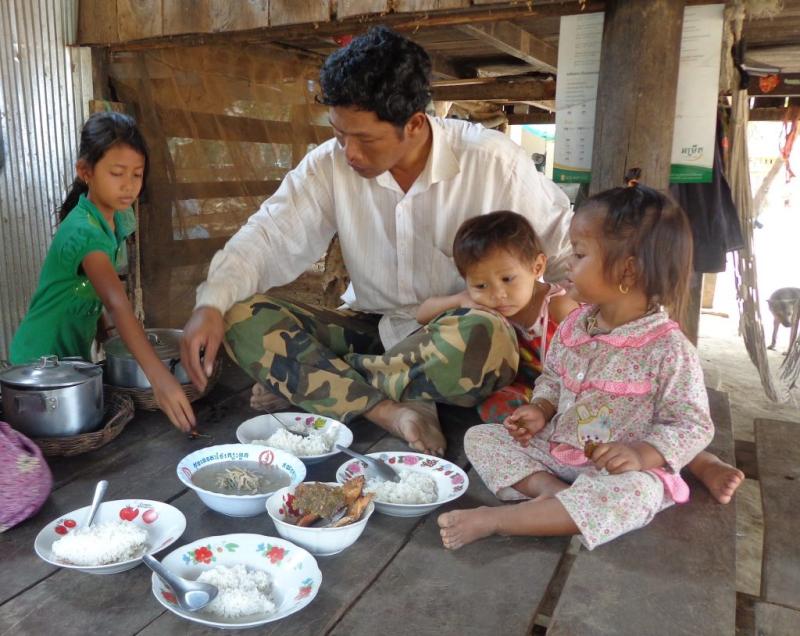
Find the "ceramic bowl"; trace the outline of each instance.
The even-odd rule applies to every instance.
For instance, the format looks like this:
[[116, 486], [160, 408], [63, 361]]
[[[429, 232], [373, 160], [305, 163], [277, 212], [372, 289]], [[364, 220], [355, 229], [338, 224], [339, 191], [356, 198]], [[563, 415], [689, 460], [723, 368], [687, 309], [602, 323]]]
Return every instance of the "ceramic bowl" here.
[[[157, 501], [130, 499], [103, 502], [99, 507], [93, 524], [108, 522], [121, 521], [134, 524], [144, 529], [148, 534], [146, 554], [153, 554], [171, 545], [182, 535], [186, 527], [186, 519], [178, 509], [168, 504]], [[46, 525], [37, 535], [34, 545], [37, 556], [54, 565], [93, 574], [111, 574], [126, 571], [139, 565], [141, 557], [106, 565], [92, 566], [80, 566], [59, 561], [52, 551], [52, 545], [58, 539], [83, 527], [90, 506], [86, 506], [57, 518]]]
[[[375, 508], [374, 503], [370, 502], [363, 514], [361, 519], [355, 523], [336, 528], [323, 528], [301, 527], [286, 521], [288, 514], [287, 505], [297, 486], [283, 488], [275, 492], [266, 502], [267, 511], [275, 526], [280, 536], [304, 548], [316, 556], [329, 556], [339, 553], [354, 543], [362, 534]], [[325, 482], [335, 486], [340, 484], [333, 482]]]
[[[423, 454], [407, 452], [379, 452], [366, 455], [381, 459], [398, 470], [408, 470], [420, 472], [435, 480], [438, 496], [435, 502], [423, 504], [405, 504], [382, 502], [377, 499], [373, 500], [377, 511], [391, 516], [408, 517], [422, 516], [444, 504], [456, 499], [466, 492], [469, 482], [467, 475], [462, 469], [445, 459]], [[376, 477], [373, 470], [356, 458], [341, 465], [337, 471], [336, 478], [340, 484], [352, 478], [364, 474], [368, 480]]]
[[249, 517], [263, 513], [266, 500], [273, 492], [253, 495], [240, 495], [215, 493], [197, 486], [192, 479], [193, 474], [203, 467], [217, 463], [232, 461], [255, 461], [267, 466], [274, 466], [287, 473], [290, 479], [290, 486], [302, 482], [306, 474], [305, 465], [297, 458], [287, 452], [262, 446], [243, 444], [228, 444], [212, 446], [197, 450], [183, 458], [177, 466], [177, 475], [181, 482], [196, 493], [203, 502], [213, 510], [232, 517]]
[[[345, 424], [334, 419], [312, 414], [296, 412], [280, 412], [269, 415], [261, 415], [243, 422], [237, 429], [236, 436], [239, 441], [244, 444], [249, 444], [256, 440], [266, 440], [281, 427], [282, 423], [297, 429], [303, 428], [309, 431], [319, 431], [327, 433], [334, 433], [333, 442], [349, 448], [353, 441], [353, 435], [351, 431]], [[319, 463], [341, 452], [334, 449], [329, 452], [317, 455], [300, 455], [288, 450], [308, 465]]]
[[231, 566], [242, 564], [249, 569], [265, 571], [270, 577], [272, 584], [272, 597], [276, 607], [275, 612], [249, 615], [236, 619], [226, 618], [213, 613], [208, 608], [195, 612], [184, 611], [177, 605], [172, 591], [154, 573], [151, 578], [152, 593], [163, 606], [181, 618], [209, 626], [225, 629], [238, 629], [254, 627], [281, 619], [306, 607], [316, 596], [320, 587], [322, 576], [315, 559], [305, 550], [284, 539], [253, 534], [229, 534], [203, 538], [174, 550], [162, 559], [162, 564], [176, 574], [190, 580], [196, 580], [201, 573], [220, 565]]

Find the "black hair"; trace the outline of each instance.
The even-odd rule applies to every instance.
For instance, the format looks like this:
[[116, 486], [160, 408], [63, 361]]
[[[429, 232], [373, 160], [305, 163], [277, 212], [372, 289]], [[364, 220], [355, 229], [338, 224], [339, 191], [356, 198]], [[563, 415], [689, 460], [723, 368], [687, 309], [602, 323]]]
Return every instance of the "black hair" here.
[[633, 257], [636, 263], [637, 286], [642, 287], [649, 304], [666, 306], [678, 323], [683, 321], [687, 302], [692, 263], [692, 234], [686, 213], [672, 198], [633, 179], [630, 186], [610, 189], [590, 197], [576, 211], [575, 216], [592, 211], [602, 213], [601, 230], [604, 274], [609, 283], [620, 283], [620, 266], [626, 258]]
[[[92, 114], [86, 121], [82, 129], [78, 154], [78, 160], [83, 160], [91, 169], [99, 162], [109, 149], [117, 145], [126, 145], [144, 156], [145, 162], [143, 185], [146, 180], [148, 164], [148, 153], [146, 143], [133, 118], [123, 113], [109, 111]], [[81, 194], [88, 192], [88, 185], [77, 176], [69, 190], [66, 198], [58, 210], [59, 221], [63, 221], [69, 213], [77, 204]]]
[[460, 226], [454, 238], [453, 251], [454, 262], [462, 278], [469, 267], [482, 260], [490, 253], [499, 249], [507, 251], [526, 263], [532, 263], [543, 251], [541, 244], [528, 220], [520, 214], [509, 211], [496, 211], [469, 219]]
[[328, 106], [351, 106], [361, 110], [374, 112], [378, 119], [402, 128], [414, 113], [424, 112], [431, 99], [431, 60], [423, 48], [384, 26], [375, 26], [365, 34], [355, 38], [347, 46], [336, 51], [327, 57], [321, 69], [320, 78], [322, 93], [317, 101]]

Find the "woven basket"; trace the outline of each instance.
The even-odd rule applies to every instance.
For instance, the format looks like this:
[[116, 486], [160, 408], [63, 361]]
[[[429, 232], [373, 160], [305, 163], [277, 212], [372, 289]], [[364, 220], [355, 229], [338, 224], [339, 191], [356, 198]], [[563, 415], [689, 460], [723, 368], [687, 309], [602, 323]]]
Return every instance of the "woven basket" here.
[[[132, 400], [136, 409], [152, 411], [158, 410], [159, 408], [152, 388], [134, 388], [105, 385], [106, 391], [113, 395], [120, 395], [128, 397]], [[190, 403], [195, 401], [203, 397], [210, 392], [218, 380], [221, 373], [222, 364], [220, 355], [215, 360], [214, 368], [211, 375], [208, 379], [205, 389], [201, 392], [191, 383], [181, 385], [183, 391]]]
[[100, 430], [68, 437], [32, 438], [46, 456], [72, 456], [88, 452], [99, 448], [110, 442], [119, 435], [134, 415], [134, 406], [132, 400], [127, 396], [105, 393], [105, 425]]

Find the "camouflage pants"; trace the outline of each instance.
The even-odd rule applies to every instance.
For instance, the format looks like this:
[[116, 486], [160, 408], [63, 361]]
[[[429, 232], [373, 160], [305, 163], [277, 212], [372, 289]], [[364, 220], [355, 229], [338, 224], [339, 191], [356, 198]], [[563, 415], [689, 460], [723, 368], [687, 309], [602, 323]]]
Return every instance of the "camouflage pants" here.
[[251, 377], [305, 410], [348, 421], [388, 398], [398, 401], [429, 400], [463, 406], [474, 406], [515, 378], [519, 357], [515, 332], [503, 319], [489, 311], [457, 309], [444, 313], [388, 351], [383, 351], [378, 332], [379, 315], [332, 309], [292, 302], [266, 295], [256, 295], [231, 308], [225, 316], [226, 347], [231, 356]]

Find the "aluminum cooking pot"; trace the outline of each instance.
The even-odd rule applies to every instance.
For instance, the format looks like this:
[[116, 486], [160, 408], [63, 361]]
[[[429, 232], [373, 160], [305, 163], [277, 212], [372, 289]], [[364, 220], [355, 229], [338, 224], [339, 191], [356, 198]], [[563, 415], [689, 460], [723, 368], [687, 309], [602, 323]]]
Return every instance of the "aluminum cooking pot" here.
[[[106, 357], [106, 370], [107, 382], [114, 386], [132, 388], [149, 389], [151, 385], [140, 365], [128, 350], [125, 344], [119, 336], [115, 336], [107, 341], [104, 346]], [[145, 333], [156, 354], [181, 384], [189, 383], [188, 375], [180, 363], [180, 343], [182, 336], [182, 330], [176, 329], [146, 329]]]
[[2, 392], [4, 418], [18, 431], [32, 437], [59, 437], [72, 436], [96, 430], [101, 425], [104, 413], [102, 371], [101, 367], [82, 360], [70, 359], [59, 360], [57, 356], [45, 356], [35, 363], [13, 366], [0, 370], [0, 388]]

